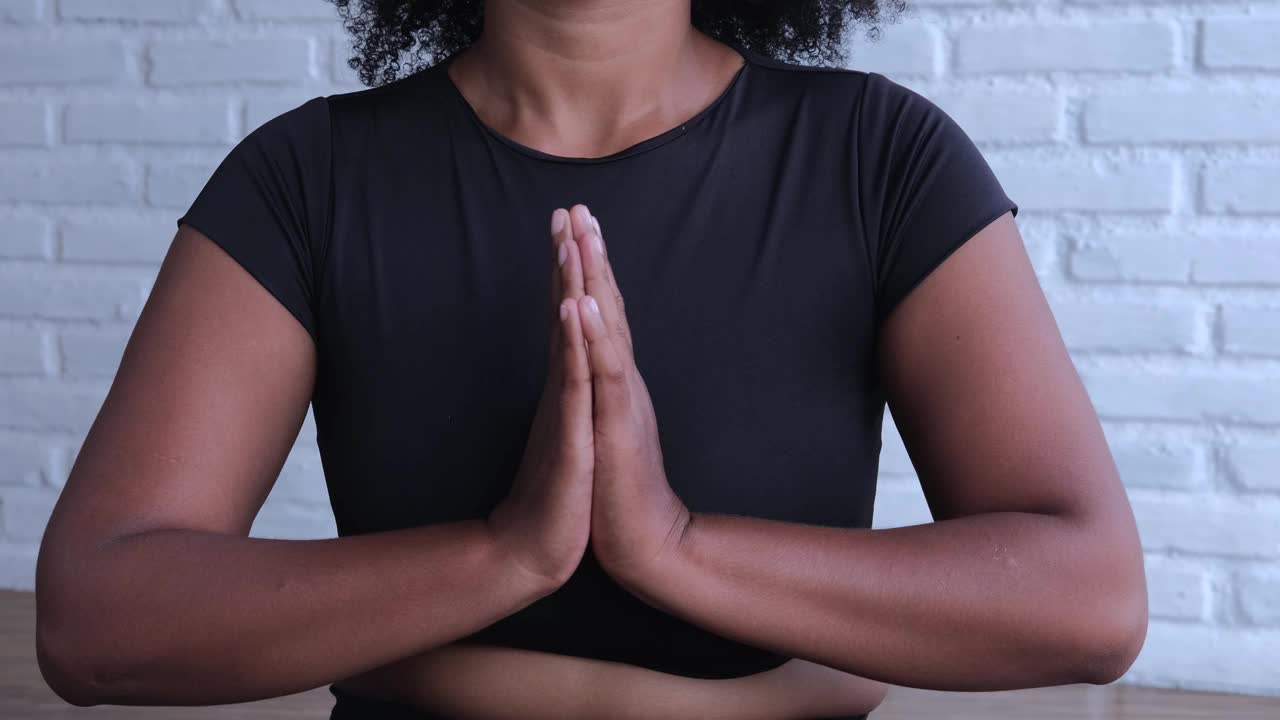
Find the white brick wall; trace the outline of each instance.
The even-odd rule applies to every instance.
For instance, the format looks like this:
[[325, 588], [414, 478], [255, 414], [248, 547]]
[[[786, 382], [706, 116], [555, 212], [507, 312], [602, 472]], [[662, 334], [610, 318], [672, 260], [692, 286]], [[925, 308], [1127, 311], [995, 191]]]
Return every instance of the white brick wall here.
[[[1146, 648], [1123, 682], [1280, 696], [1280, 0], [914, 0], [914, 10], [873, 44], [855, 33], [850, 66], [879, 71], [933, 98], [970, 132], [1021, 209], [1020, 228], [1067, 343], [1100, 415], [1135, 508], [1147, 555], [1152, 617]], [[38, 538], [84, 434], [96, 414], [181, 211], [234, 142], [265, 120], [316, 95], [359, 88], [344, 62], [347, 38], [324, 0], [0, 0], [0, 587], [31, 588]], [[253, 535], [294, 538], [334, 536], [316, 450], [302, 440], [254, 525]], [[877, 528], [930, 521], [912, 466], [887, 416]]]

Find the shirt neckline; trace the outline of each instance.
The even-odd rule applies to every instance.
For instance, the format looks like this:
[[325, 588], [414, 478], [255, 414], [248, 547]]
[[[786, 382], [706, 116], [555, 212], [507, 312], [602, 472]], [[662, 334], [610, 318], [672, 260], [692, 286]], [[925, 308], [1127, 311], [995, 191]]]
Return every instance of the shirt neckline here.
[[728, 84], [710, 104], [678, 125], [609, 155], [594, 158], [563, 156], [547, 153], [523, 144], [497, 131], [482, 120], [446, 71], [448, 66], [461, 51], [455, 51], [433, 66], [448, 93], [475, 125], [492, 138], [520, 153], [540, 160], [568, 164], [599, 164], [619, 161], [659, 147], [687, 134], [689, 130], [702, 123], [724, 104], [740, 85], [748, 67], [756, 63], [752, 52], [734, 41], [719, 39], [737, 51], [745, 59]]

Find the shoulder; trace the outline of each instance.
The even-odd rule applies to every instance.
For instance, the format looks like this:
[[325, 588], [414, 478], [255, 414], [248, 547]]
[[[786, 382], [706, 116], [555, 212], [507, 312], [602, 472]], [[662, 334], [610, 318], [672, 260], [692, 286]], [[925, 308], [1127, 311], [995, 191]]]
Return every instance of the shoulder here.
[[445, 81], [444, 71], [442, 65], [431, 65], [383, 85], [326, 96], [335, 130], [347, 131], [366, 126], [378, 126], [393, 117], [418, 123], [428, 121], [449, 97], [451, 88]]
[[413, 132], [414, 128], [425, 129], [435, 114], [428, 109], [444, 98], [429, 68], [384, 85], [314, 97], [275, 116], [260, 125], [245, 137], [246, 150], [259, 157], [271, 157], [286, 162], [328, 172], [328, 167], [349, 155], [349, 147], [359, 151], [370, 139], [391, 130], [396, 133]]
[[878, 72], [851, 68], [801, 65], [780, 60], [748, 51], [747, 56], [753, 68], [753, 77], [763, 97], [802, 104], [827, 116], [846, 118], [859, 137], [874, 141], [904, 124], [920, 124], [935, 118], [946, 118], [946, 113], [930, 99], [919, 92]]
[[802, 65], [766, 56], [751, 50], [739, 47], [751, 67], [753, 80], [769, 96], [801, 99], [811, 103], [817, 101], [825, 106], [832, 103], [847, 103], [861, 95], [874, 74], [862, 70], [838, 67]]
[[259, 149], [278, 150], [290, 147], [299, 148], [312, 148], [327, 144], [330, 131], [330, 114], [328, 97], [316, 96], [267, 120], [245, 135], [245, 142]]

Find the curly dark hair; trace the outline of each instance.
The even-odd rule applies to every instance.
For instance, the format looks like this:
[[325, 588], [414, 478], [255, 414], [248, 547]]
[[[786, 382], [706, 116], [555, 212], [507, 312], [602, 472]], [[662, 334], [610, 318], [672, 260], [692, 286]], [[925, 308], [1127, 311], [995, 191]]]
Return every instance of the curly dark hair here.
[[[880, 21], [894, 22], [906, 5], [905, 0], [692, 0], [692, 23], [698, 30], [718, 39], [734, 42], [764, 55], [790, 62], [831, 66], [844, 64], [846, 33], [856, 23], [866, 23], [868, 39], [878, 39]], [[481, 34], [484, 0], [328, 0], [335, 4], [346, 28], [354, 38], [352, 57], [347, 62], [366, 86], [389, 83], [469, 45]]]

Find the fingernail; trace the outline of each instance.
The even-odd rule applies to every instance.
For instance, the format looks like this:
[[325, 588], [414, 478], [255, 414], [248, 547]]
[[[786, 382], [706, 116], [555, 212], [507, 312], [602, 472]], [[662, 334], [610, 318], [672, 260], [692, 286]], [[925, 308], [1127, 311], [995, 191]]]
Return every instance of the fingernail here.
[[561, 303], [559, 307], [559, 316], [562, 321], [566, 321], [568, 314], [568, 309], [567, 304]]
[[558, 244], [558, 264], [562, 266], [565, 262], [567, 257], [567, 246], [562, 242]]
[[553, 211], [552, 220], [552, 234], [558, 234], [563, 230], [565, 223], [565, 214], [561, 213], [558, 208], [557, 210]]
[[589, 312], [594, 316], [599, 316], [599, 309], [598, 305], [596, 301], [593, 296], [588, 295], [586, 300]]
[[591, 220], [597, 232], [602, 235], [601, 225], [595, 215], [591, 215]]
[[595, 252], [599, 255], [603, 256], [604, 253], [603, 248], [602, 240], [600, 235], [598, 232], [592, 235], [592, 242]]

